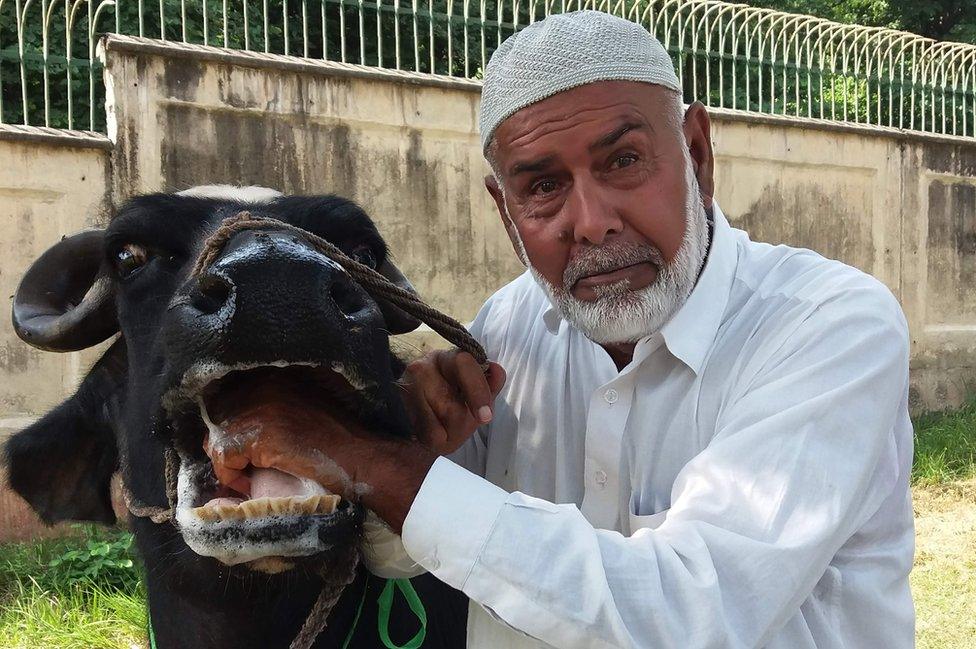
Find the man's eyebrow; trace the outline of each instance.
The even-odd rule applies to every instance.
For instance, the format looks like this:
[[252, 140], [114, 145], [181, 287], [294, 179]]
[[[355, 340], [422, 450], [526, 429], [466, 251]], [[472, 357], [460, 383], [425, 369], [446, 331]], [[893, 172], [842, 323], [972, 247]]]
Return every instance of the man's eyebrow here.
[[612, 145], [630, 131], [647, 129], [648, 125], [637, 122], [629, 122], [622, 125], [613, 131], [598, 140], [588, 147], [592, 151], [600, 148], [604, 148]]
[[555, 157], [552, 155], [547, 156], [533, 161], [516, 163], [510, 170], [510, 175], [513, 176], [525, 173], [534, 173], [543, 171], [553, 163]]

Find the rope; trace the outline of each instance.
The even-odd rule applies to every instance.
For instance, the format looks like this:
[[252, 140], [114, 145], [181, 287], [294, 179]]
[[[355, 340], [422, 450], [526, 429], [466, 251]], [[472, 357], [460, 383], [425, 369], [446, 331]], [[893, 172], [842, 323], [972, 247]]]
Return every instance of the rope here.
[[337, 263], [356, 281], [375, 298], [380, 298], [392, 303], [404, 311], [416, 317], [458, 348], [472, 355], [482, 368], [487, 371], [487, 358], [483, 348], [460, 323], [423, 302], [417, 295], [394, 284], [378, 272], [350, 258], [330, 242], [302, 228], [271, 218], [254, 218], [245, 210], [236, 215], [225, 219], [220, 226], [208, 239], [194, 267], [191, 277], [199, 276], [214, 262], [228, 240], [236, 233], [250, 229], [265, 229], [284, 230], [302, 236], [317, 250]]
[[179, 467], [179, 458], [173, 446], [167, 446], [164, 452], [165, 470], [165, 485], [168, 507], [150, 506], [143, 503], [135, 498], [123, 483], [122, 492], [128, 512], [137, 517], [148, 518], [157, 524], [167, 523], [172, 520], [177, 501], [177, 482]]
[[[351, 560], [346, 562], [349, 567], [346, 575], [339, 581], [323, 588], [298, 634], [290, 645], [288, 649], [310, 649], [318, 636], [326, 626], [328, 618], [346, 587], [354, 581], [356, 576], [356, 568], [360, 559], [358, 550], [354, 545], [351, 549]], [[334, 573], [322, 577], [331, 583], [335, 577]]]

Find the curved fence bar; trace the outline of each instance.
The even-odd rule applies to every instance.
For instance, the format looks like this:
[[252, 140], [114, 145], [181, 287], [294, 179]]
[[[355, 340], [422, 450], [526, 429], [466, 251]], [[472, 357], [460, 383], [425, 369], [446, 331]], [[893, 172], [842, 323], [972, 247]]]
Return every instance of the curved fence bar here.
[[104, 130], [103, 92], [94, 55], [97, 38], [109, 32], [467, 78], [480, 78], [493, 50], [510, 34], [548, 15], [582, 9], [604, 10], [643, 25], [663, 42], [672, 54], [687, 102], [696, 98], [711, 106], [763, 113], [892, 127], [959, 136], [976, 136], [976, 45], [935, 41], [905, 32], [840, 24], [813, 17], [709, 0], [0, 0], [0, 122], [95, 130]]

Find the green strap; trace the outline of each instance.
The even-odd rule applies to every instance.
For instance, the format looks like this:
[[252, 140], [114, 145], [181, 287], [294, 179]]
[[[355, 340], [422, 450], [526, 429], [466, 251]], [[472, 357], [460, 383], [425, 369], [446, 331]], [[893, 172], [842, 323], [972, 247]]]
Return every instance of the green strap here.
[[[387, 649], [418, 649], [422, 644], [426, 636], [427, 618], [425, 609], [419, 597], [409, 579], [388, 579], [386, 584], [377, 601], [378, 605], [378, 631], [382, 642]], [[400, 647], [392, 642], [389, 635], [389, 619], [394, 596], [394, 588], [399, 589], [411, 610], [416, 616], [420, 623], [420, 628], [416, 635]]]
[[148, 637], [150, 649], [157, 649], [155, 637], [150, 613], [147, 608]]

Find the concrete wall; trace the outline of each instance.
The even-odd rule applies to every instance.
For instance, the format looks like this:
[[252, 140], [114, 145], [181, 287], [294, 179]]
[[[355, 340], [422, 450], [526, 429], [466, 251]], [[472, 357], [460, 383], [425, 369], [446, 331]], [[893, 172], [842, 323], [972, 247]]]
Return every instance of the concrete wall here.
[[[467, 322], [487, 295], [522, 271], [481, 182], [488, 170], [481, 158], [476, 126], [480, 84], [462, 80], [115, 36], [103, 47], [110, 112], [109, 137], [0, 126], [0, 288], [12, 295], [17, 280], [30, 261], [61, 235], [97, 221], [107, 208], [136, 193], [183, 188], [202, 183], [264, 184], [292, 193], [334, 192], [357, 200], [374, 216], [407, 275], [432, 304]], [[976, 247], [976, 141], [713, 110], [717, 198], [732, 221], [757, 239], [808, 247], [856, 266], [882, 279], [900, 299], [913, 329], [912, 404], [917, 410], [959, 403], [976, 377]], [[70, 392], [92, 356], [37, 353], [16, 340], [5, 316], [0, 322], [0, 434], [19, 428]], [[0, 537], [25, 521], [22, 511], [0, 494]], [[424, 335], [405, 342], [406, 351], [438, 340]]]
[[[106, 217], [109, 207], [111, 141], [102, 136], [34, 128], [0, 125], [0, 286], [5, 305], [0, 321], [0, 444], [10, 434], [20, 429], [71, 394], [97, 352], [58, 354], [42, 352], [25, 345], [14, 334], [9, 317], [11, 299], [22, 274], [34, 259], [64, 235], [95, 225]], [[39, 526], [36, 518], [18, 497], [5, 490], [0, 490], [0, 538], [15, 538], [33, 533]]]
[[734, 224], [748, 231], [753, 239], [806, 247], [855, 266], [883, 280], [901, 301], [912, 331], [912, 408], [918, 410], [957, 405], [976, 388], [976, 140], [909, 134], [891, 129], [842, 127], [714, 110], [714, 143], [717, 156], [716, 187], [720, 203]]
[[912, 331], [912, 407], [917, 410], [957, 405], [976, 388], [976, 144], [976, 140], [907, 134], [890, 129], [839, 127], [716, 111], [713, 133], [717, 155], [716, 187], [720, 202], [734, 224], [748, 231], [753, 239], [802, 246], [856, 266], [885, 282], [900, 300]]
[[[115, 197], [157, 189], [179, 189], [198, 182], [260, 183], [295, 192], [335, 192], [360, 201], [377, 220], [409, 276], [432, 303], [465, 321], [473, 317], [485, 296], [521, 271], [481, 182], [487, 169], [480, 155], [476, 120], [480, 86], [472, 82], [268, 55], [256, 55], [122, 37], [107, 42], [107, 72], [115, 106]], [[976, 375], [976, 291], [970, 291], [976, 265], [976, 140], [905, 133], [901, 131], [754, 115], [712, 110], [718, 200], [733, 222], [759, 240], [808, 247], [861, 268], [884, 281], [901, 300], [913, 330], [913, 408], [922, 409], [960, 403]]]

